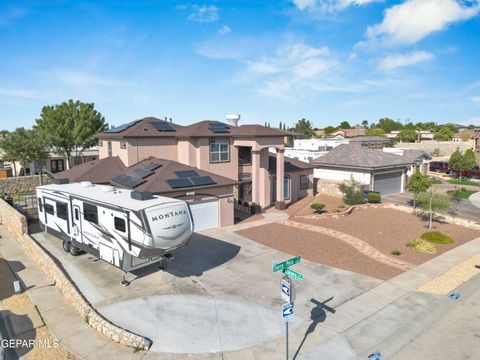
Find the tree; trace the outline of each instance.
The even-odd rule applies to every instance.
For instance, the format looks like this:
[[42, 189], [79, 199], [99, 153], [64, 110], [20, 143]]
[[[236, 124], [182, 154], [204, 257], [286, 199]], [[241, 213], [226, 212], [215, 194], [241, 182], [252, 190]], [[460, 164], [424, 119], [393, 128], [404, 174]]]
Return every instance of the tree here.
[[414, 172], [410, 178], [407, 186], [407, 190], [414, 193], [414, 198], [413, 202], [414, 206], [414, 212], [416, 208], [416, 195], [417, 197], [420, 192], [425, 192], [431, 186], [431, 182], [427, 175], [423, 174], [419, 171], [418, 170]]
[[300, 138], [309, 138], [313, 137], [315, 133], [313, 129], [312, 124], [307, 120], [303, 118], [297, 122], [294, 127], [293, 130]]
[[283, 130], [286, 131], [286, 125], [287, 124], [283, 123]]
[[351, 129], [351, 126], [348, 121], [344, 121], [340, 123], [340, 128], [343, 129]]
[[51, 148], [66, 158], [67, 168], [70, 168], [70, 161], [73, 151], [77, 151], [77, 155], [82, 153], [86, 149], [90, 148], [96, 144], [95, 134], [104, 130], [106, 125], [104, 117], [94, 109], [94, 104], [83, 103], [79, 101], [70, 100], [59, 105], [49, 106], [43, 107], [40, 118], [36, 120], [36, 127]]
[[421, 206], [424, 211], [428, 211], [429, 215], [429, 229], [432, 229], [433, 214], [436, 210], [442, 212], [448, 210], [451, 206], [448, 196], [431, 190], [428, 192], [423, 192], [417, 195], [416, 199], [420, 202]]
[[404, 129], [400, 131], [396, 138], [397, 140], [405, 142], [415, 142], [415, 141], [417, 138], [417, 134], [415, 130], [411, 129]]
[[472, 135], [470, 131], [462, 131], [460, 134], [461, 140], [464, 141], [469, 141], [472, 137]]
[[369, 136], [373, 136], [386, 137], [386, 135], [385, 131], [379, 128], [369, 128], [371, 129], [366, 129], [366, 135]]
[[365, 129], [368, 128], [368, 122], [369, 124], [368, 120], [363, 120], [361, 124], [362, 124], [362, 125]]
[[282, 129], [282, 122], [280, 121], [279, 125], [279, 129]]
[[24, 170], [24, 175], [26, 175], [26, 166], [28, 161], [35, 162], [43, 162], [49, 157], [48, 148], [43, 137], [35, 130], [29, 130], [22, 127], [12, 132], [8, 133], [5, 139], [1, 142], [1, 146], [5, 154], [3, 159], [5, 160], [14, 162], [14, 168], [15, 166], [15, 161], [19, 161]]
[[265, 120], [264, 126], [267, 127], [267, 122]]
[[446, 126], [442, 126], [439, 130], [435, 132], [434, 137], [435, 140], [440, 141], [451, 141], [453, 137], [454, 134], [450, 128], [451, 127]]
[[392, 131], [398, 130], [402, 130], [403, 126], [401, 122], [388, 118], [381, 118], [378, 123], [376, 127], [380, 128], [386, 132], [384, 133], [389, 133]]
[[337, 130], [337, 128], [332, 126], [328, 126], [324, 128], [325, 135], [329, 135], [335, 131]]
[[465, 166], [467, 166], [467, 169], [470, 169], [476, 166], [477, 164], [475, 154], [473, 150], [474, 149], [467, 149], [464, 154], [463, 157], [464, 155]]
[[[461, 180], [463, 171], [469, 169], [476, 165], [471, 165], [471, 160], [465, 158], [467, 157], [463, 154], [457, 149], [456, 151], [452, 153], [448, 162], [450, 168], [453, 170], [458, 172]], [[475, 156], [474, 153], [473, 156]]]

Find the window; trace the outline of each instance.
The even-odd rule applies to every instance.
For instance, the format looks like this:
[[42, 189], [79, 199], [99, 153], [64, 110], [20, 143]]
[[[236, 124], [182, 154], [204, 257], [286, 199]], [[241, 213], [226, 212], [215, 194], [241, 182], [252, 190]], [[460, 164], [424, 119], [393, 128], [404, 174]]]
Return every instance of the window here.
[[46, 212], [47, 213], [53, 215], [54, 215], [54, 209], [53, 205], [45, 203], [44, 207]]
[[127, 144], [126, 141], [122, 141], [121, 143], [120, 141], [120, 147], [121, 149], [125, 149], [127, 148]]
[[40, 198], [37, 199], [38, 203], [38, 207], [40, 212], [43, 212], [43, 206], [42, 199]]
[[116, 217], [114, 217], [114, 223], [115, 229], [119, 231], [124, 232], [126, 231], [126, 224], [124, 219]]
[[285, 175], [284, 178], [284, 200], [286, 200], [290, 198], [290, 191], [289, 180], [290, 180], [288, 175]]
[[227, 139], [211, 139], [210, 142], [210, 162], [229, 162], [229, 143]]
[[300, 189], [308, 189], [309, 185], [308, 175], [301, 175], [300, 178]]
[[112, 157], [112, 143], [110, 140], [107, 144], [108, 157]]
[[240, 147], [238, 148], [239, 156], [239, 163], [240, 165], [244, 165], [251, 164], [251, 148], [249, 147]]
[[66, 220], [68, 220], [68, 208], [66, 203], [58, 202], [56, 202], [57, 216], [59, 218]]
[[51, 170], [52, 174], [53, 173], [64, 171], [64, 160], [62, 159], [53, 159], [55, 160], [50, 160]]
[[75, 220], [77, 220], [78, 222], [79, 218], [79, 212], [78, 208], [75, 208], [75, 212], [74, 210], [75, 216]]
[[98, 139], [98, 146], [101, 147], [103, 146], [103, 141], [100, 139]]
[[86, 220], [96, 224], [98, 224], [98, 219], [97, 206], [86, 203], [84, 203], [83, 206], [83, 214], [84, 220]]

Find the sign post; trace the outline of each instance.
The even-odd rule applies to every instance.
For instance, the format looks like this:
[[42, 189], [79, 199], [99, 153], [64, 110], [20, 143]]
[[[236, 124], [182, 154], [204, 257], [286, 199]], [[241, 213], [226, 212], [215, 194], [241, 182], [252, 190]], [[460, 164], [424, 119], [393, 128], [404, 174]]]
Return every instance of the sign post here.
[[282, 305], [282, 317], [285, 324], [286, 334], [285, 351], [286, 349], [286, 360], [289, 360], [288, 337], [288, 323], [293, 320], [294, 314], [294, 303], [296, 295], [295, 287], [290, 277], [301, 282], [304, 278], [304, 275], [288, 268], [291, 266], [301, 262], [301, 256], [297, 256], [291, 259], [278, 263], [272, 262], [272, 271], [275, 272], [279, 271], [285, 274], [284, 275], [280, 283], [281, 294], [282, 298], [286, 303]]

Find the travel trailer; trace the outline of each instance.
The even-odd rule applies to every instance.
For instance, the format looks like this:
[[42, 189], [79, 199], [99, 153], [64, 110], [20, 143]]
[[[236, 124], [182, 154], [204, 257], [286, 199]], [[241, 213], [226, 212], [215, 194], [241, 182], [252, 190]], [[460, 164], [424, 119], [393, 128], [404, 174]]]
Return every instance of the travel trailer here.
[[63, 240], [63, 249], [75, 256], [83, 250], [127, 272], [167, 259], [172, 258], [171, 252], [184, 246], [188, 243], [193, 233], [193, 221], [188, 204], [181, 200], [153, 195], [149, 192], [141, 192], [118, 188], [107, 185], [96, 185], [89, 182], [70, 183], [62, 178], [54, 184], [37, 187], [37, 195], [39, 218], [46, 232], [50, 233]]

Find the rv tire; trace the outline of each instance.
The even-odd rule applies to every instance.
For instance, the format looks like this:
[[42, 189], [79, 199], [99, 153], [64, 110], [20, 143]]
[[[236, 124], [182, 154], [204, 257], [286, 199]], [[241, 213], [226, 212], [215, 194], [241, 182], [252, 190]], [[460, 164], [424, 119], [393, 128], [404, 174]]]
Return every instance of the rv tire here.
[[78, 256], [81, 252], [81, 250], [77, 247], [73, 245], [71, 245], [70, 250], [71, 255], [74, 256]]
[[70, 252], [71, 250], [71, 246], [72, 246], [70, 242], [66, 240], [63, 240], [63, 250], [66, 252]]

